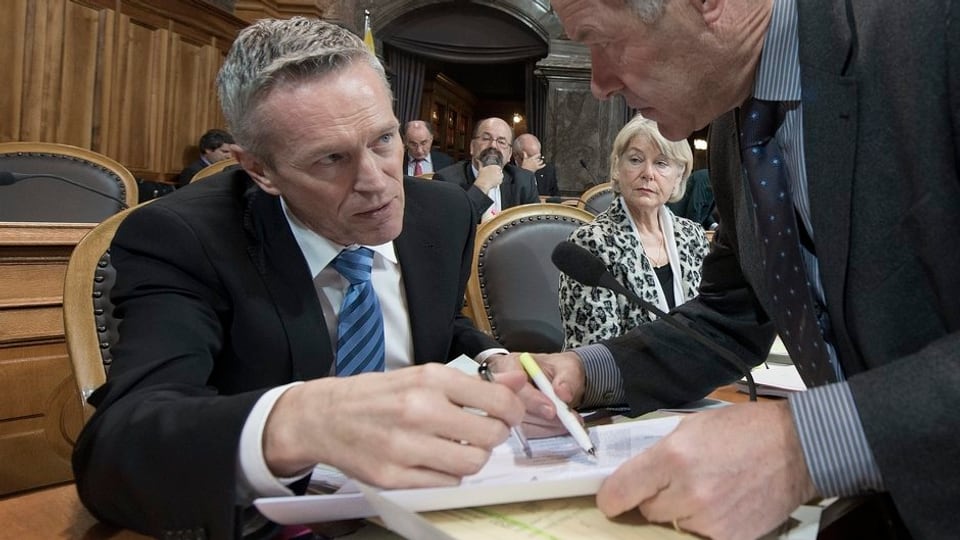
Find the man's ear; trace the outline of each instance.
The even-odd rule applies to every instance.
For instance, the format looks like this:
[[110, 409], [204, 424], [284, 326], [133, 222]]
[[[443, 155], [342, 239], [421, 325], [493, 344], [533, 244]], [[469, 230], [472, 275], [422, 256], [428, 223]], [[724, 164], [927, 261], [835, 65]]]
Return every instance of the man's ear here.
[[261, 160], [255, 156], [250, 152], [239, 146], [236, 145], [232, 148], [234, 156], [242, 167], [262, 190], [272, 195], [280, 195], [280, 191], [276, 187], [271, 179], [265, 175], [265, 168]]
[[720, 18], [725, 7], [726, 0], [690, 0], [701, 13], [707, 26], [709, 26], [717, 22]]

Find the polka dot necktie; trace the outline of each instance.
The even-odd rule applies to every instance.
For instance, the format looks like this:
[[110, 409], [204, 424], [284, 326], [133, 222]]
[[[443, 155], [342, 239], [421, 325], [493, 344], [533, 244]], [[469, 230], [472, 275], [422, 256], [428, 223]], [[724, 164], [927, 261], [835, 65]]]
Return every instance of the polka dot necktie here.
[[758, 239], [760, 243], [767, 288], [774, 306], [771, 316], [790, 355], [808, 386], [837, 381], [816, 314], [810, 287], [801, 257], [798, 227], [788, 175], [782, 154], [774, 135], [783, 120], [785, 112], [780, 102], [749, 99], [740, 110], [741, 158], [746, 171], [755, 208]]
[[336, 365], [336, 376], [347, 376], [365, 372], [384, 370], [384, 352], [385, 348], [382, 312], [371, 282], [371, 274], [373, 259], [373, 251], [364, 246], [354, 250], [342, 250], [332, 263], [335, 269], [350, 283], [343, 300], [339, 314]]

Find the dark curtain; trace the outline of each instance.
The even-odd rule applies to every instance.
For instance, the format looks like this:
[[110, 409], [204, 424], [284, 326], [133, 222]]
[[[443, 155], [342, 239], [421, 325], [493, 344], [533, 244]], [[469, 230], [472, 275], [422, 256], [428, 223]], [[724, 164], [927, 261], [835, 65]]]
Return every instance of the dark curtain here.
[[528, 131], [543, 140], [546, 135], [546, 121], [545, 117], [547, 92], [546, 84], [536, 75], [535, 62], [531, 61], [526, 65], [525, 84], [525, 105]]
[[391, 67], [394, 74], [393, 88], [395, 103], [394, 109], [398, 120], [402, 123], [412, 120], [420, 119], [421, 100], [425, 73], [425, 63], [417, 56], [392, 47], [385, 47], [387, 62]]
[[547, 44], [534, 33], [509, 15], [485, 6], [466, 4], [453, 9], [419, 10], [409, 13], [388, 25], [379, 33], [384, 43], [410, 54], [424, 58], [447, 63], [488, 64], [519, 62], [533, 58], [541, 58], [547, 55]]

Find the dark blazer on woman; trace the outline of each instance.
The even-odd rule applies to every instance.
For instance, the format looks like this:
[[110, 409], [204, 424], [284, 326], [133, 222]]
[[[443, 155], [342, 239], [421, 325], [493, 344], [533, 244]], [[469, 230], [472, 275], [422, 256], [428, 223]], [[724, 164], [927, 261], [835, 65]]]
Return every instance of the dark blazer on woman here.
[[[209, 539], [238, 535], [236, 499], [238, 441], [249, 411], [266, 390], [293, 381], [326, 377], [335, 361], [321, 306], [306, 262], [290, 230], [278, 198], [256, 188], [243, 170], [219, 173], [189, 190], [178, 191], [130, 214], [119, 229], [110, 251], [118, 276], [112, 297], [122, 321], [107, 383], [89, 398], [98, 409], [79, 437], [73, 460], [80, 499], [99, 519], [155, 536], [203, 530]], [[441, 183], [407, 178], [403, 231], [394, 243], [402, 270], [416, 363], [448, 361], [462, 353], [473, 355], [498, 344], [460, 314], [472, 256], [475, 220], [471, 205], [461, 189]]]
[[[813, 236], [838, 356], [849, 383], [868, 442], [895, 506], [914, 538], [944, 538], [957, 535], [956, 509], [960, 507], [960, 344], [960, 24], [960, 1], [809, 0], [797, 2], [805, 151]], [[736, 116], [733, 111], [712, 124], [710, 169], [721, 219], [718, 243], [705, 260], [700, 296], [676, 309], [754, 365], [766, 355], [775, 331], [765, 312], [776, 307], [764, 281], [749, 189], [741, 172]], [[607, 344], [621, 370], [630, 405], [636, 413], [693, 399], [743, 375], [662, 323], [655, 322]], [[724, 332], [738, 340], [719, 338]]]

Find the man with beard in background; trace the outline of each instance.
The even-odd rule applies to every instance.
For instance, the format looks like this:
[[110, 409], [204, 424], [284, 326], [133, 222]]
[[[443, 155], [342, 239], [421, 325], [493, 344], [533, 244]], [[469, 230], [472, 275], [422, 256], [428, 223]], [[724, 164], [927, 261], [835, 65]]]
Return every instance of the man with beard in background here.
[[436, 172], [433, 179], [456, 183], [466, 190], [469, 198], [482, 222], [486, 221], [507, 208], [524, 204], [539, 202], [537, 185], [533, 174], [510, 163], [513, 134], [509, 125], [501, 118], [488, 118], [477, 122], [470, 147], [471, 161], [464, 160]]

